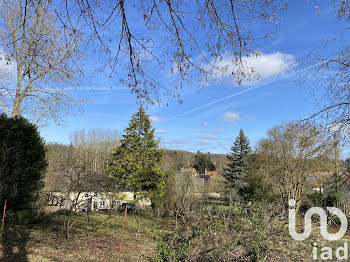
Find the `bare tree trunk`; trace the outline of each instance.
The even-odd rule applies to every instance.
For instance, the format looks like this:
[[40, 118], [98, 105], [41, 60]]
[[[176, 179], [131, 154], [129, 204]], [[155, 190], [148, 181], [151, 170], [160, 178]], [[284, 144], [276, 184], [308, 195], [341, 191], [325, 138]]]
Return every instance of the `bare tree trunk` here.
[[21, 90], [21, 80], [19, 77], [18, 82], [18, 84], [17, 85], [15, 98], [11, 115], [12, 118], [19, 116], [20, 116], [20, 111], [21, 103], [22, 103], [20, 94]]
[[9, 109], [12, 117], [20, 116], [24, 110], [31, 121], [39, 122], [45, 118], [58, 118], [61, 111], [66, 112], [67, 109], [82, 101], [74, 98], [65, 88], [71, 84], [76, 82], [81, 74], [76, 65], [76, 60], [80, 55], [77, 47], [79, 35], [72, 31], [67, 34], [69, 29], [60, 30], [60, 24], [56, 17], [54, 10], [51, 9], [50, 4], [39, 1], [33, 1], [29, 4], [22, 8], [22, 1], [10, 1], [0, 0], [0, 21], [1, 25], [0, 32], [0, 45], [2, 48], [1, 52], [5, 54], [8, 58], [8, 63], [16, 66], [16, 84], [11, 81], [6, 81], [1, 85], [1, 89], [5, 90], [10, 96], [11, 106]]

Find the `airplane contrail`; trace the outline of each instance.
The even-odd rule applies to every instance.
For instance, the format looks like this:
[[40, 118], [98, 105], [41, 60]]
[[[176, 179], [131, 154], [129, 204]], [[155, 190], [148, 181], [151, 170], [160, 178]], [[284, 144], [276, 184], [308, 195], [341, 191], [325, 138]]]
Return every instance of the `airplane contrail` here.
[[[244, 90], [225, 97], [219, 99], [204, 105], [198, 107], [178, 115], [174, 117], [168, 118], [167, 120], [175, 119], [186, 115], [199, 110], [222, 101], [228, 99], [242, 94], [253, 90], [261, 87], [272, 82], [276, 81], [278, 79], [270, 79], [258, 85]], [[292, 72], [283, 77], [282, 78], [282, 79], [308, 69], [312, 67], [315, 67], [326, 62], [320, 62], [315, 64]], [[271, 75], [274, 75], [278, 72], [275, 73]], [[289, 67], [290, 67], [290, 65], [286, 66]]]
[[191, 110], [176, 116], [170, 119], [173, 119], [178, 118], [196, 111], [209, 106], [217, 103], [230, 98], [237, 96], [250, 91], [258, 88], [268, 83], [264, 83], [264, 84], [253, 87], [247, 89], [233, 94], [219, 99], [209, 103], [193, 109]]

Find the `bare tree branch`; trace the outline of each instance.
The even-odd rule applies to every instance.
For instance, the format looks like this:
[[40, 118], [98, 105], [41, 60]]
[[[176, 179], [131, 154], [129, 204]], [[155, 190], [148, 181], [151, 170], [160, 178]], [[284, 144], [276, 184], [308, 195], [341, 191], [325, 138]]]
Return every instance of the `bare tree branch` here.
[[[10, 72], [16, 75], [15, 79], [9, 78], [1, 83], [1, 87], [7, 93], [11, 103], [11, 114], [13, 117], [24, 114], [35, 122], [39, 119], [51, 119], [60, 121], [61, 108], [65, 112], [76, 105], [80, 103], [80, 99], [76, 99], [69, 95], [68, 88], [72, 89], [74, 84], [79, 78], [81, 72], [76, 65], [76, 60], [79, 58], [78, 45], [79, 38], [77, 33], [72, 30], [61, 31], [57, 24], [54, 11], [47, 1], [25, 1], [23, 6], [21, 0], [1, 1], [0, 22], [1, 26], [0, 33], [0, 47], [9, 58], [12, 64], [16, 66], [16, 72]], [[32, 97], [38, 100], [33, 102]]]

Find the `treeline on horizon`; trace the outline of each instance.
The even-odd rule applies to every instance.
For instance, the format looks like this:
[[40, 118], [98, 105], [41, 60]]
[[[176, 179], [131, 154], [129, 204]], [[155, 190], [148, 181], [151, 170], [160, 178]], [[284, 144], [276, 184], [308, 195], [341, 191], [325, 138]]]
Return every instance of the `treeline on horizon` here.
[[[60, 174], [63, 166], [67, 164], [66, 162], [70, 155], [74, 156], [81, 166], [85, 166], [85, 172], [92, 174], [95, 173], [104, 173], [108, 163], [108, 159], [111, 153], [116, 148], [120, 145], [121, 134], [118, 131], [109, 129], [94, 129], [88, 130], [82, 129], [73, 133], [71, 137], [71, 141], [70, 145], [58, 143], [47, 143], [47, 154], [48, 166], [45, 178], [45, 189], [50, 190], [60, 188], [61, 178]], [[207, 156], [214, 166], [214, 168], [208, 168], [207, 171], [211, 171], [216, 170], [220, 176], [228, 162], [227, 154], [212, 154], [208, 152], [203, 153], [199, 151], [195, 153], [183, 150], [163, 149], [163, 156], [162, 167], [164, 171], [168, 171], [176, 173], [180, 173], [184, 170], [194, 168], [196, 163], [196, 156], [200, 155]], [[327, 172], [332, 173], [334, 168], [334, 160], [330, 154], [328, 158], [322, 159], [316, 167], [315, 172]], [[254, 161], [258, 161], [259, 153], [253, 149]], [[232, 141], [235, 141], [233, 136]]]

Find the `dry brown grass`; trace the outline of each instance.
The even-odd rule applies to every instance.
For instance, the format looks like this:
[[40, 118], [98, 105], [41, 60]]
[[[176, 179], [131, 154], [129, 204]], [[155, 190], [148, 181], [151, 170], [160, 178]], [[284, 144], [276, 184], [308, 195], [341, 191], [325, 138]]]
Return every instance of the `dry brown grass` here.
[[[84, 215], [81, 214], [75, 217], [76, 223], [69, 239], [65, 240], [60, 230], [63, 218], [62, 215], [53, 216], [49, 223], [35, 225], [29, 228], [25, 226], [13, 226], [8, 229], [7, 233], [2, 235], [0, 250], [0, 255], [1, 261], [31, 262], [50, 261], [151, 261], [156, 251], [156, 245], [154, 237], [166, 227], [164, 223], [152, 217], [138, 217], [141, 225], [139, 234], [137, 231], [137, 225], [133, 216], [128, 216], [126, 222], [126, 228], [122, 253], [119, 249], [122, 232], [122, 217], [117, 215], [110, 219], [103, 227], [96, 231], [92, 229]], [[92, 222], [98, 224], [106, 218], [106, 215], [100, 214], [95, 214], [92, 218]]]

